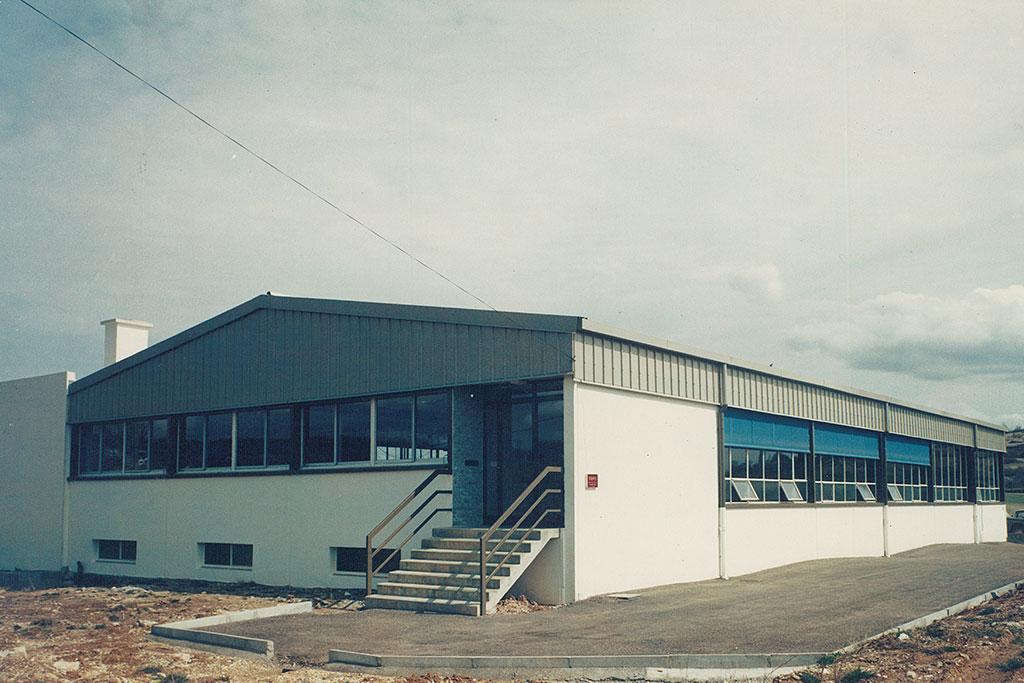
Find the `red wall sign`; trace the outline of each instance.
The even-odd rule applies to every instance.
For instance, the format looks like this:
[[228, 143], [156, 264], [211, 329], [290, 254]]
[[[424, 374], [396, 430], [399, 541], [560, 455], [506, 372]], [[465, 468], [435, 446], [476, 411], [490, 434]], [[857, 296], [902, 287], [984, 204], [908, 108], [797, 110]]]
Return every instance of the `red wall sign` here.
[[594, 489], [598, 488], [598, 474], [586, 474], [586, 489]]

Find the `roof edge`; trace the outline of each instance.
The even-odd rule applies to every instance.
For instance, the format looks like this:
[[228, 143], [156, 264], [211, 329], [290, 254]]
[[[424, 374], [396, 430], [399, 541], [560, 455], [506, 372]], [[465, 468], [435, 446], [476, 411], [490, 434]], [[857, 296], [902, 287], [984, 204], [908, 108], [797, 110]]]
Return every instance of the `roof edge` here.
[[711, 361], [717, 363], [729, 365], [805, 384], [827, 388], [855, 396], [866, 398], [995, 430], [1005, 434], [1007, 430], [1004, 426], [994, 424], [986, 421], [915, 404], [889, 396], [834, 383], [830, 383], [787, 371], [722, 354], [718, 354], [691, 347], [684, 346], [671, 341], [640, 334], [583, 318], [580, 330], [582, 331], [615, 338]]

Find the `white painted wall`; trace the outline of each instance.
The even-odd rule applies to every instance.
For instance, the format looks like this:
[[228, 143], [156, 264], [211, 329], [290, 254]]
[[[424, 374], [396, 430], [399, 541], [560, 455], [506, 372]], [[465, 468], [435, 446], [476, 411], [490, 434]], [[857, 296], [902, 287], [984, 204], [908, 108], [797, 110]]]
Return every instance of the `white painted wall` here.
[[980, 542], [1003, 542], [1007, 541], [1006, 508], [1005, 504], [985, 504], [978, 506], [979, 538]]
[[[573, 429], [572, 450], [566, 449], [566, 460], [572, 459], [572, 474], [565, 482], [573, 491], [567, 498], [573, 535], [574, 595], [577, 600], [602, 593], [718, 577], [717, 530], [717, 422], [716, 407], [578, 383], [573, 385]], [[586, 490], [586, 474], [599, 474], [599, 488]]]
[[909, 505], [890, 505], [888, 510], [889, 530], [889, 550], [891, 554], [938, 543], [974, 543], [974, 506], [969, 504], [959, 505], [942, 504], [930, 505]]
[[818, 505], [803, 507], [779, 507], [761, 506], [746, 508], [727, 508], [725, 514], [725, 568], [727, 576], [736, 576], [797, 562], [816, 559], [883, 555], [882, 518], [882, 506], [863, 507]]
[[[365, 585], [364, 573], [335, 574], [330, 550], [332, 546], [365, 547], [365, 534], [429, 474], [423, 470], [391, 470], [365, 472], [103, 481], [77, 481], [70, 484], [71, 527], [69, 549], [69, 562], [81, 561], [86, 572], [147, 577], [191, 578], [218, 581], [249, 581], [273, 585], [357, 588]], [[252, 570], [202, 567], [199, 542], [253, 543], [254, 559]], [[94, 539], [137, 540], [137, 561], [133, 564], [97, 561]], [[420, 535], [429, 535], [432, 526], [450, 526], [450, 514], [440, 514]], [[434, 481], [436, 486], [450, 489], [451, 477], [443, 474]], [[419, 548], [419, 536], [405, 549]]]
[[60, 570], [61, 564], [61, 547], [63, 535], [63, 508], [65, 477], [65, 431], [67, 386], [74, 378], [74, 373], [62, 372], [43, 376], [0, 382], [0, 569]]

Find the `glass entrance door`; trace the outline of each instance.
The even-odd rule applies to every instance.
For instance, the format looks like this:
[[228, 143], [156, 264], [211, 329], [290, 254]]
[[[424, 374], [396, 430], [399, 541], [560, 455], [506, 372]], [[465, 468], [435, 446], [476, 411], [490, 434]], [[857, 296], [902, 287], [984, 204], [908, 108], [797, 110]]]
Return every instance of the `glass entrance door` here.
[[[492, 394], [485, 406], [485, 522], [490, 525], [507, 509], [545, 466], [562, 466], [564, 458], [562, 380], [503, 387]], [[561, 515], [555, 516], [549, 515], [541, 525], [548, 527], [561, 525]], [[550, 504], [561, 507], [561, 497], [553, 498], [549, 497], [538, 509], [542, 510]], [[535, 498], [529, 498], [513, 516], [514, 520], [528, 508]], [[559, 477], [551, 476], [546, 487], [561, 481]]]

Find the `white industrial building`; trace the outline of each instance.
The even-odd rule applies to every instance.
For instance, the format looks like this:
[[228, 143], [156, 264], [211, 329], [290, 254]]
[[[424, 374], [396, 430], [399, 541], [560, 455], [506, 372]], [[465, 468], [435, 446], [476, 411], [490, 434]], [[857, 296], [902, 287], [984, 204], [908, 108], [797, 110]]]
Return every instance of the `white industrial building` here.
[[[0, 569], [82, 568], [86, 573], [358, 588], [367, 583], [367, 535], [371, 535], [373, 606], [478, 612], [483, 581], [485, 609], [511, 588], [545, 602], [567, 602], [613, 591], [731, 576], [810, 559], [886, 555], [929, 544], [1006, 541], [1002, 470], [1006, 436], [999, 427], [867, 393], [817, 382], [596, 324], [587, 318], [283, 297], [268, 293], [145, 349], [146, 323], [106, 320], [109, 366], [76, 381], [68, 374], [0, 383], [0, 476], [7, 494], [0, 499]], [[481, 579], [479, 538], [490, 525], [484, 573]]]

